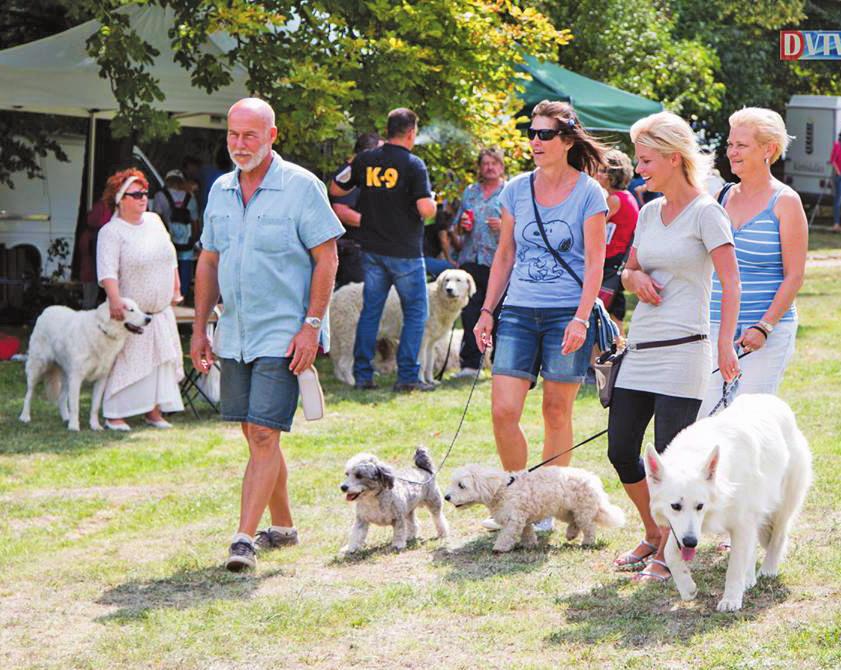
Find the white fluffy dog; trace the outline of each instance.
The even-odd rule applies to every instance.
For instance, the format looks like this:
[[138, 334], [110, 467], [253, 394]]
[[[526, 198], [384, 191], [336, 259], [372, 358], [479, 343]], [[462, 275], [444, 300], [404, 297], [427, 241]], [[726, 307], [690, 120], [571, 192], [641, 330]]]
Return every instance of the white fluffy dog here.
[[716, 607], [720, 611], [735, 611], [741, 609], [744, 591], [756, 584], [756, 546], [758, 541], [766, 551], [759, 575], [776, 575], [785, 552], [790, 524], [799, 511], [812, 479], [811, 456], [807, 441], [797, 426], [794, 414], [785, 402], [771, 394], [740, 395], [730, 407], [711, 417], [702, 419], [679, 433], [661, 456], [650, 444], [645, 453], [646, 474], [651, 497], [651, 511], [658, 524], [672, 527], [664, 556], [682, 600], [694, 599], [697, 590], [689, 570], [689, 563], [694, 557], [701, 532], [729, 533], [731, 547], [723, 596]]
[[486, 506], [493, 517], [502, 527], [493, 549], [496, 553], [511, 551], [519, 539], [526, 548], [538, 544], [532, 523], [551, 516], [567, 523], [566, 538], [571, 541], [582, 533], [582, 545], [593, 545], [596, 538], [596, 526], [615, 527], [624, 525], [624, 514], [621, 509], [611, 504], [597, 476], [585, 470], [571, 467], [543, 467], [531, 472], [508, 473], [495, 468], [479, 465], [468, 465], [454, 471], [451, 484], [444, 497], [457, 508], [480, 503]]
[[[444, 350], [453, 324], [476, 290], [474, 279], [466, 271], [453, 269], [442, 272], [435, 281], [428, 284], [429, 316], [426, 323], [419, 354], [420, 372], [419, 376], [422, 381], [433, 384], [435, 371], [435, 348], [444, 339]], [[353, 369], [353, 352], [357, 325], [363, 302], [363, 283], [344, 285], [333, 294], [330, 306], [331, 357], [336, 377], [341, 381], [350, 385], [354, 384]], [[403, 323], [402, 311], [396, 290], [392, 286], [384, 308], [377, 339], [386, 341], [390, 359], [396, 351]], [[380, 364], [386, 369], [394, 363], [387, 359]]]
[[29, 424], [31, 399], [38, 382], [45, 377], [48, 397], [57, 402], [61, 416], [71, 431], [79, 431], [79, 398], [82, 381], [94, 381], [90, 417], [91, 430], [101, 430], [99, 412], [107, 378], [116, 357], [130, 334], [143, 332], [143, 326], [150, 324], [151, 317], [140, 310], [133, 300], [124, 297], [123, 321], [111, 319], [107, 301], [94, 310], [76, 311], [63, 306], [50, 306], [38, 317], [30, 339], [26, 366], [27, 388], [20, 420]]
[[441, 493], [435, 481], [433, 464], [426, 449], [418, 448], [414, 457], [415, 468], [397, 472], [371, 454], [358, 454], [347, 462], [345, 474], [346, 480], [339, 486], [349, 502], [356, 502], [356, 516], [347, 546], [342, 549], [342, 553], [353, 553], [363, 548], [370, 523], [384, 526], [391, 525], [393, 529], [393, 549], [400, 551], [417, 536], [418, 526], [415, 515], [416, 508], [421, 506], [429, 509], [436, 527], [438, 539], [446, 537], [449, 531], [443, 512], [443, 503]]

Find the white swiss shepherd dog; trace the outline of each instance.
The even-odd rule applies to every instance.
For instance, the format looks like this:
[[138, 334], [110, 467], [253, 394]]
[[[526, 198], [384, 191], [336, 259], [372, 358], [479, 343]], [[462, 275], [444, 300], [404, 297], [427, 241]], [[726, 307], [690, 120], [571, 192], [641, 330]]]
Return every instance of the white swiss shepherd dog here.
[[649, 443], [644, 458], [652, 514], [658, 525], [671, 528], [664, 557], [682, 599], [691, 601], [698, 591], [688, 569], [702, 532], [730, 534], [731, 548], [723, 596], [717, 606], [717, 611], [735, 611], [741, 609], [744, 592], [756, 584], [756, 542], [765, 549], [765, 556], [759, 572], [761, 576], [776, 576], [785, 553], [790, 524], [800, 509], [812, 480], [811, 455], [807, 441], [797, 426], [794, 414], [787, 404], [776, 396], [764, 394], [738, 396], [730, 407], [711, 417], [702, 419], [680, 432], [661, 456]]

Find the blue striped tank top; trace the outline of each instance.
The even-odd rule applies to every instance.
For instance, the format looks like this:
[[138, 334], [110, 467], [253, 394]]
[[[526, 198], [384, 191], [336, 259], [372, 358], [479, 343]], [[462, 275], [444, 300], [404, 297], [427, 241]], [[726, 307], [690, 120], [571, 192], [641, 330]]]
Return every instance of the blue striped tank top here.
[[[780, 222], [773, 209], [782, 190], [780, 187], [772, 196], [766, 208], [749, 220], [737, 230], [733, 229], [736, 256], [741, 280], [741, 297], [738, 324], [753, 324], [762, 318], [770, 306], [777, 291], [784, 278], [779, 228]], [[715, 323], [720, 323], [720, 317], [722, 290], [717, 274], [713, 273], [710, 320]], [[793, 304], [780, 320], [791, 321], [796, 318], [796, 308]]]

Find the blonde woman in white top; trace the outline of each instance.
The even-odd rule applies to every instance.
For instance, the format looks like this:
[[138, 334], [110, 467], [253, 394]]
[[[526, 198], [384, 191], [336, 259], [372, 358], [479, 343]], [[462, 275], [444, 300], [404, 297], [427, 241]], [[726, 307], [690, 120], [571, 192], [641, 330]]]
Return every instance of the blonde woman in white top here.
[[[738, 374], [739, 366], [732, 344], [739, 303], [739, 279], [729, 220], [714, 198], [705, 192], [703, 180], [709, 159], [701, 154], [689, 124], [670, 112], [661, 112], [638, 121], [630, 130], [638, 162], [637, 169], [649, 189], [664, 194], [641, 209], [630, 255], [622, 275], [623, 286], [640, 298], [628, 332], [629, 345], [656, 342], [657, 347], [638, 350], [631, 348], [624, 358], [616, 383], [609, 416], [608, 455], [645, 526], [645, 537], [636, 547], [617, 558], [613, 565], [621, 569], [642, 569], [641, 580], [665, 581], [671, 576], [662, 558], [668, 534], [659, 529], [651, 514], [645, 472], [639, 456], [645, 431], [653, 416], [655, 423], [655, 448], [661, 453], [679, 431], [694, 422], [710, 377], [713, 345], [717, 347], [722, 373], [729, 382]], [[713, 265], [723, 284], [721, 329], [716, 343], [709, 343], [709, 311]], [[668, 340], [680, 340], [672, 346], [661, 346]]]
[[158, 215], [146, 211], [148, 200], [148, 183], [140, 170], [131, 169], [116, 173], [107, 182], [104, 197], [115, 209], [114, 217], [100, 231], [97, 244], [97, 268], [99, 284], [105, 289], [113, 318], [122, 318], [122, 297], [132, 298], [144, 312], [154, 316], [142, 334], [130, 337], [117, 358], [107, 380], [103, 404], [106, 428], [123, 431], [130, 430], [126, 417], [143, 414], [147, 423], [158, 428], [172, 427], [163, 417], [162, 412], [184, 411], [178, 383], [183, 376], [182, 349], [171, 304], [179, 293], [176, 254], [168, 233]]

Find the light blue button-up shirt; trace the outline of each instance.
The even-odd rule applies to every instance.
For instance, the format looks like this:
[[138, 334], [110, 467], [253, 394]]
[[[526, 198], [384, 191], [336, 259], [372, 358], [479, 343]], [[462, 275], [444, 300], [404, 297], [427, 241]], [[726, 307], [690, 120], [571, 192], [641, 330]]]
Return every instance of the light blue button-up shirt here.
[[[215, 355], [249, 363], [260, 357], [283, 357], [295, 334], [300, 330], [308, 308], [314, 262], [308, 250], [343, 234], [344, 229], [331, 209], [324, 184], [313, 174], [297, 165], [285, 161], [273, 151], [273, 160], [262, 182], [245, 207], [243, 203], [238, 168], [216, 180], [209, 193], [201, 239], [203, 249], [219, 253], [218, 280], [224, 306], [214, 342]], [[326, 352], [329, 348], [328, 320], [325, 316], [319, 341]]]

